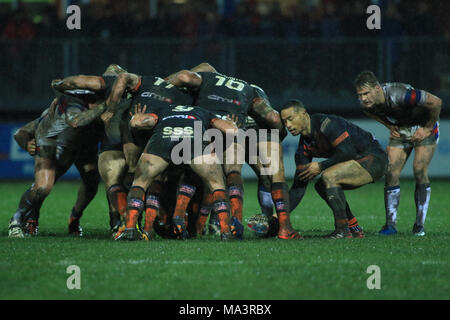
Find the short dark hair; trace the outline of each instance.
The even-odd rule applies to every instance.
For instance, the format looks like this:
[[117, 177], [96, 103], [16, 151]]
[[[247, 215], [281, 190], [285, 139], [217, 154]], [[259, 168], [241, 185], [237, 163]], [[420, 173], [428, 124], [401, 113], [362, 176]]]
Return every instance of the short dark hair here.
[[300, 100], [296, 99], [291, 99], [282, 105], [280, 109], [280, 112], [291, 107], [294, 107], [295, 111], [298, 112], [305, 110], [306, 112], [306, 109], [304, 105]]
[[354, 85], [356, 88], [366, 86], [374, 87], [380, 84], [377, 78], [373, 72], [368, 70], [364, 70], [366, 71], [363, 71], [357, 75], [354, 81]]

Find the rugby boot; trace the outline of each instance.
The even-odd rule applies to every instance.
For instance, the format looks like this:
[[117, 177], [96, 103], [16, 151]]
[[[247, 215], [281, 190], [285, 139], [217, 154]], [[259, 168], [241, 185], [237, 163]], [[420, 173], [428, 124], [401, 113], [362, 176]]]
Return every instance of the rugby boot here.
[[413, 232], [412, 230], [414, 236], [425, 236], [425, 231], [424, 226], [420, 226], [416, 224], [414, 224], [413, 228]]
[[8, 237], [13, 238], [24, 238], [25, 236], [22, 228], [20, 223], [12, 218], [10, 221], [8, 228]]
[[303, 237], [295, 230], [291, 228], [284, 228], [284, 229], [279, 231], [278, 234], [278, 239], [288, 240], [293, 239], [303, 239]]
[[353, 238], [364, 238], [365, 236], [362, 227], [358, 225], [354, 226], [349, 228]]
[[242, 240], [243, 238], [244, 228], [240, 221], [239, 221], [237, 217], [233, 216], [232, 218], [231, 216], [230, 229], [230, 230], [233, 235], [236, 239]]
[[118, 236], [113, 239], [116, 240], [122, 241], [126, 240], [133, 241], [142, 239], [142, 235], [141, 234], [137, 228], [125, 228]]
[[173, 230], [175, 235], [177, 239], [185, 240], [187, 239], [189, 235], [185, 224], [185, 220], [184, 218], [179, 216], [175, 216], [172, 220], [173, 220]]
[[395, 227], [391, 225], [384, 225], [382, 229], [378, 232], [379, 235], [383, 235], [387, 236], [389, 235], [393, 235], [397, 234], [397, 231]]
[[39, 226], [38, 225], [38, 220], [28, 219], [25, 224], [24, 231], [25, 235], [32, 236], [36, 236], [38, 233]]
[[79, 218], [75, 218], [71, 216], [69, 219], [68, 229], [68, 233], [71, 235], [82, 237], [83, 235], [83, 231], [80, 225], [80, 220]]

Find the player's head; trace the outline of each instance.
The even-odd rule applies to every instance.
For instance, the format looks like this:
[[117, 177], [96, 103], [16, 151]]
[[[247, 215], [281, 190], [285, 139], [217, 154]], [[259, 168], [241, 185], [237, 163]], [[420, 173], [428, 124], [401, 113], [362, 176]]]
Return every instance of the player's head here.
[[287, 102], [282, 106], [280, 112], [281, 118], [285, 127], [291, 134], [295, 136], [300, 134], [305, 135], [309, 135], [310, 131], [310, 118], [308, 113], [302, 102], [298, 100], [294, 99]]
[[354, 81], [354, 85], [356, 89], [357, 94], [361, 104], [365, 107], [369, 108], [376, 104], [380, 103], [382, 101], [382, 97], [383, 93], [379, 82], [374, 73], [366, 70], [358, 74]]
[[114, 75], [116, 76], [122, 73], [127, 71], [118, 65], [116, 64], [110, 64], [107, 68], [103, 74], [104, 75]]

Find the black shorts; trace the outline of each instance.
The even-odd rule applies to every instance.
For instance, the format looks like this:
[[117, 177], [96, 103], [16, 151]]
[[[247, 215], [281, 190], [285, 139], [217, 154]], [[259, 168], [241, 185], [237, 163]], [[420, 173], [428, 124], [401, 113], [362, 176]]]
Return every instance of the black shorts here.
[[386, 172], [388, 167], [388, 157], [386, 153], [378, 143], [372, 147], [372, 148], [362, 155], [355, 159], [362, 167], [368, 171], [372, 178], [374, 182], [382, 178]]
[[57, 168], [62, 169], [67, 169], [76, 162], [81, 163], [90, 163], [97, 164], [98, 158], [98, 147], [97, 143], [91, 142], [85, 142], [80, 146], [76, 149], [75, 149], [60, 145], [36, 145], [36, 156], [54, 161]]
[[122, 114], [118, 114], [113, 116], [109, 125], [105, 126], [100, 142], [101, 143], [100, 152], [101, 153], [105, 151], [123, 151], [123, 145], [124, 141], [123, 137], [128, 126], [128, 115], [124, 113]]
[[[161, 133], [157, 132], [151, 136], [146, 146], [145, 145], [144, 153], [151, 154], [158, 156], [170, 163], [179, 164], [188, 164], [192, 163], [192, 159], [196, 156], [194, 146], [194, 138], [186, 138], [178, 140], [172, 141], [172, 139], [165, 137], [163, 137]], [[209, 142], [202, 141], [202, 146], [199, 155], [202, 155], [204, 150], [208, 146]], [[172, 152], [175, 147], [179, 148], [178, 152], [174, 151], [172, 156]]]

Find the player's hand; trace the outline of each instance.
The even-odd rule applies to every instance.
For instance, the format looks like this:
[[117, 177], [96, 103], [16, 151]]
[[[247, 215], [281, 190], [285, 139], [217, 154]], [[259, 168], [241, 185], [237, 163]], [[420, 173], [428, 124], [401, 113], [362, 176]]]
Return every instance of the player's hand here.
[[411, 139], [412, 142], [419, 142], [431, 135], [432, 131], [432, 129], [427, 128], [423, 127], [419, 127], [414, 134]]
[[56, 79], [52, 80], [51, 84], [52, 88], [56, 88], [55, 89], [60, 85], [62, 84], [63, 80], [61, 79]]
[[400, 134], [398, 126], [392, 125], [390, 128], [390, 137], [393, 138], [400, 138]]
[[321, 171], [320, 164], [317, 162], [312, 162], [310, 163], [305, 165], [305, 169], [299, 174], [299, 179], [302, 181], [309, 181], [313, 179], [319, 174], [321, 173]]
[[146, 105], [142, 106], [139, 103], [135, 105], [135, 109], [134, 116], [130, 111], [130, 115], [132, 115], [132, 117], [130, 121], [130, 125], [132, 128], [143, 129], [152, 129], [155, 125], [157, 121], [157, 115], [153, 113], [145, 113], [147, 107]]
[[226, 118], [228, 120], [234, 122], [237, 126], [239, 119], [238, 115], [234, 114], [230, 115], [229, 113]]
[[109, 124], [114, 114], [113, 113], [109, 111], [106, 111], [100, 115], [101, 120], [103, 121], [106, 126], [109, 126]]
[[27, 152], [32, 156], [34, 156], [36, 153], [36, 142], [34, 138], [30, 140], [29, 140], [27, 144]]
[[[147, 108], [147, 105], [141, 106], [140, 102], [139, 104], [138, 102], [136, 105], [135, 103], [134, 114], [134, 115], [139, 114], [144, 114]], [[130, 113], [133, 117], [133, 113], [132, 115], [130, 111]]]

